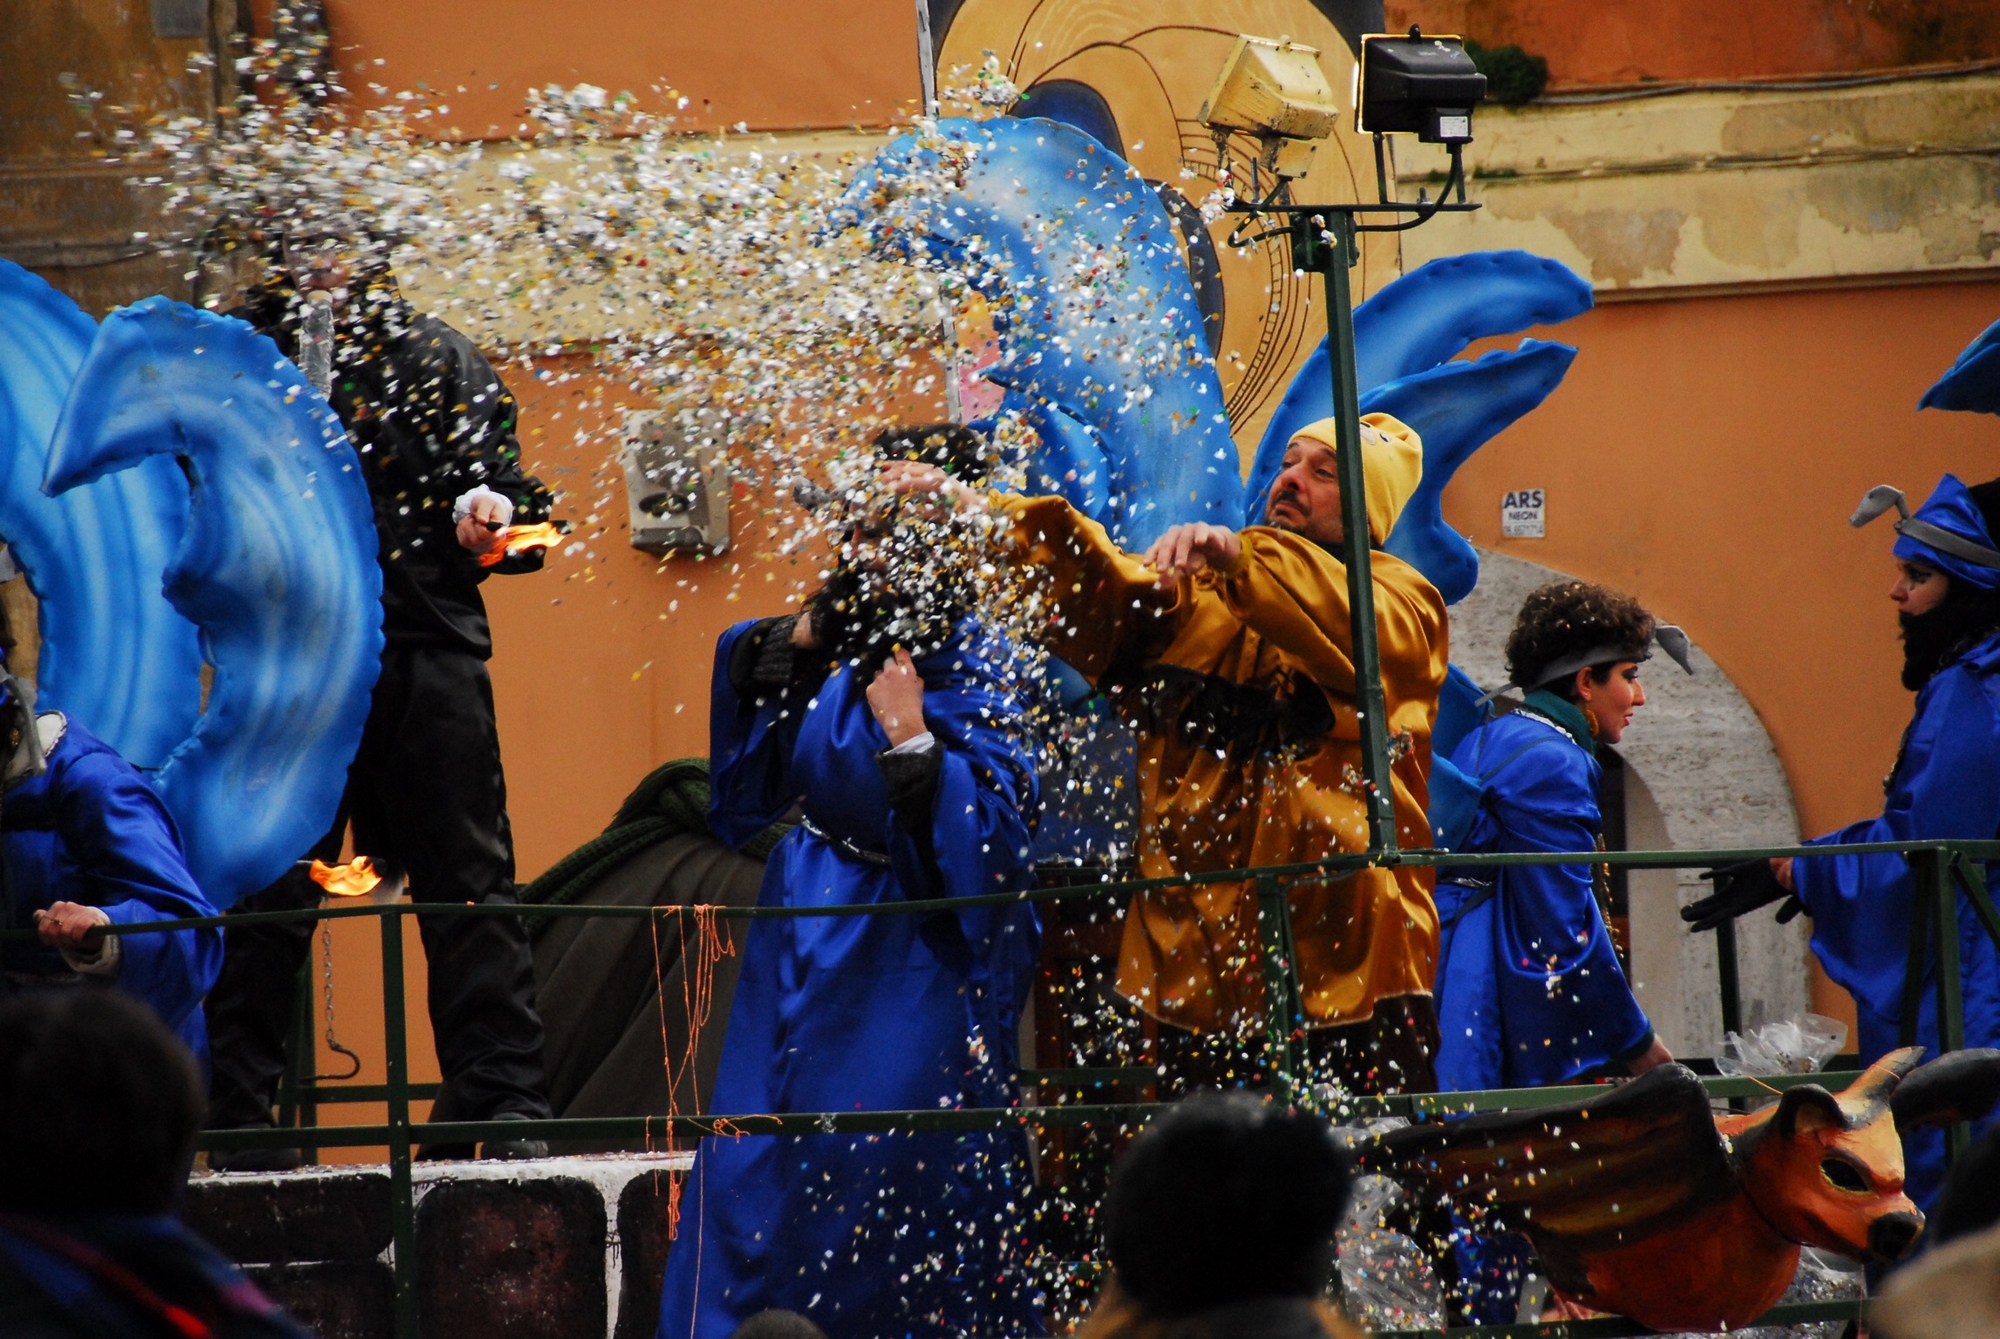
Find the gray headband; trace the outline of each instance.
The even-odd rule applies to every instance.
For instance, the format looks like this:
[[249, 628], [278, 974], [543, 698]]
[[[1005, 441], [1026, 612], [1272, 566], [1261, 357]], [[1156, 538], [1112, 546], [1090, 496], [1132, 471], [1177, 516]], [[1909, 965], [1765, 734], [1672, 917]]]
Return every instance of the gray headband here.
[[1902, 517], [1893, 527], [1897, 533], [1983, 568], [2000, 570], [2000, 552], [1911, 516], [1904, 492], [1892, 486], [1880, 485], [1869, 490], [1849, 520], [1851, 526], [1858, 528], [1868, 524], [1894, 506]]
[[[1651, 657], [1650, 645], [1599, 645], [1583, 652], [1560, 658], [1541, 671], [1535, 683], [1527, 686], [1530, 690], [1540, 689], [1565, 679], [1583, 669], [1625, 661], [1644, 662]], [[1657, 624], [1650, 639], [1689, 675], [1695, 674], [1690, 654], [1690, 643], [1684, 631], [1676, 625]], [[1489, 701], [1511, 691], [1517, 691], [1523, 686], [1509, 682], [1485, 696], [1481, 701]]]

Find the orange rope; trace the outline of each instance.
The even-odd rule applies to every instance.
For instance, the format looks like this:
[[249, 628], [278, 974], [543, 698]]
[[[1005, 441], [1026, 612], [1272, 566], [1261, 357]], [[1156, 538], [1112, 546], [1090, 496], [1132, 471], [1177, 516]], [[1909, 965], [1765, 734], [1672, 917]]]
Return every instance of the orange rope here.
[[[656, 1003], [661, 1032], [663, 1063], [667, 1087], [667, 1114], [669, 1119], [678, 1114], [672, 1061], [665, 1010], [663, 971], [658, 934], [659, 915], [656, 908], [656, 913], [648, 918], [655, 965]], [[684, 1178], [679, 1172], [669, 1172], [667, 1192], [668, 1235], [670, 1241], [677, 1239], [679, 1230], [681, 1196]], [[668, 1153], [676, 1152], [674, 1128], [670, 1123], [666, 1135]], [[653, 1151], [650, 1121], [647, 1128], [648, 1152]], [[654, 1172], [655, 1194], [659, 1192], [659, 1174]]]
[[[695, 923], [691, 958], [686, 915], [675, 916], [683, 975], [683, 1007], [688, 1023], [687, 1044], [677, 1069], [669, 1042], [664, 995], [664, 972], [658, 932], [659, 915], [649, 918], [655, 962], [656, 998], [661, 1029], [663, 1066], [667, 1088], [668, 1117], [681, 1115], [678, 1105], [679, 1082], [689, 1081], [696, 1115], [702, 1107], [697, 1061], [702, 1033], [711, 1018], [714, 1001], [714, 969], [723, 956], [735, 956], [734, 942], [723, 933], [716, 905], [696, 904], [691, 909]], [[678, 1239], [685, 1174], [669, 1172], [668, 1221], [670, 1239]], [[667, 1152], [677, 1151], [677, 1137], [670, 1127], [667, 1137]], [[654, 1174], [657, 1189], [659, 1172]]]

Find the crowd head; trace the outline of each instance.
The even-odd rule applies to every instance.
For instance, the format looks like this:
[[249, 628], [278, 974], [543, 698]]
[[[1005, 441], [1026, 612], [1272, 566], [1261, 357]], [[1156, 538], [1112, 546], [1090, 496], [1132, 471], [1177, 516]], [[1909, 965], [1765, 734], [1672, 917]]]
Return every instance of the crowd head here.
[[204, 1089], [192, 1055], [145, 1005], [117, 991], [86, 985], [24, 993], [0, 1005], [0, 1212], [40, 1215], [77, 1212], [159, 1214], [173, 1211], [186, 1179], [205, 1106]]
[[1104, 1208], [1107, 1250], [1120, 1288], [1142, 1311], [1163, 1318], [1181, 1317], [1242, 1302], [1273, 1298], [1319, 1298], [1333, 1276], [1335, 1236], [1348, 1200], [1350, 1165], [1325, 1120], [1244, 1094], [1198, 1093], [1153, 1123], [1118, 1164]]

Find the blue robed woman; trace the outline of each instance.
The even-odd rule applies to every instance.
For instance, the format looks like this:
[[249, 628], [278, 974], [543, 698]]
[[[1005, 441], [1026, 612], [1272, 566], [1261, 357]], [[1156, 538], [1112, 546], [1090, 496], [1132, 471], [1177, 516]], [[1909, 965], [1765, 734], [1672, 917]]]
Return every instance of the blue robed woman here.
[[[1441, 869], [1436, 896], [1441, 927], [1437, 996], [1441, 1025], [1440, 1088], [1449, 1091], [1519, 1087], [1561, 1082], [1608, 1065], [1639, 1073], [1671, 1058], [1632, 993], [1618, 962], [1596, 888], [1599, 866], [1576, 864]], [[1545, 585], [1526, 599], [1507, 645], [1508, 673], [1529, 692], [1516, 710], [1492, 717], [1461, 739], [1451, 759], [1480, 789], [1471, 829], [1453, 848], [1465, 852], [1574, 852], [1601, 849], [1598, 743], [1616, 744], [1645, 696], [1638, 674], [1656, 636], [1655, 619], [1630, 598], [1589, 583], [1570, 581]], [[1677, 649], [1678, 631], [1661, 629], [1662, 644]]]
[[[1555, 1084], [1607, 1067], [1638, 1074], [1672, 1059], [1625, 980], [1600, 901], [1600, 865], [1576, 863], [1442, 868], [1436, 886], [1441, 941], [1436, 989], [1441, 1038], [1437, 1067], [1440, 1090], [1464, 1091]], [[1492, 716], [1460, 740], [1451, 761], [1478, 789], [1470, 827], [1451, 844], [1461, 852], [1577, 852], [1603, 849], [1598, 745], [1617, 743], [1645, 696], [1638, 673], [1656, 640], [1686, 667], [1684, 642], [1629, 597], [1583, 581], [1542, 586], [1525, 600], [1505, 650], [1513, 685], [1530, 689], [1515, 711]], [[1511, 1323], [1529, 1252], [1525, 1238], [1468, 1239], [1458, 1247], [1463, 1307], [1477, 1323]]]
[[[189, 870], [178, 828], [158, 793], [125, 758], [60, 711], [34, 711], [34, 693], [12, 675], [0, 649], [0, 925], [37, 929], [36, 941], [0, 945], [0, 998], [23, 987], [113, 986], [145, 1002], [205, 1066], [209, 1050], [202, 1002], [221, 969], [222, 943], [218, 929], [201, 927], [132, 935], [105, 935], [105, 927], [217, 915]], [[11, 645], [12, 633], [0, 611], [0, 646]]]
[[[934, 527], [883, 510], [845, 517], [834, 574], [799, 616], [742, 623], [717, 644], [711, 716], [712, 830], [739, 846], [795, 810], [801, 820], [770, 855], [759, 906], [800, 907], [945, 899], [1027, 889], [1037, 786], [1009, 644], [976, 624]], [[774, 1307], [804, 1313], [835, 1339], [1040, 1333], [1024, 1238], [1031, 1181], [1024, 1134], [1014, 1130], [714, 1138], [704, 1141], [687, 1185], [663, 1291], [659, 1339], [725, 1339], [747, 1317]], [[1032, 903], [924, 913], [758, 918], [749, 929], [712, 1109], [727, 1114], [1004, 1107], [1016, 1102], [1017, 1026], [1038, 956], [1039, 927]], [[960, 427], [884, 435], [878, 457], [926, 460], [969, 478], [981, 473], [985, 440]]]

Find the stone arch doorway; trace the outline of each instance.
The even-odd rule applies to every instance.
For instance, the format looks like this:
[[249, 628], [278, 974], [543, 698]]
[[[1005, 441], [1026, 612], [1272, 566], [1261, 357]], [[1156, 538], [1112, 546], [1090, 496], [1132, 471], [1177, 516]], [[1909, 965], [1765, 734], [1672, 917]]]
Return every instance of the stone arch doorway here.
[[[1696, 675], [1690, 679], [1661, 658], [1647, 668], [1648, 702], [1622, 743], [1625, 849], [1693, 849], [1785, 844], [1798, 840], [1798, 824], [1790, 787], [1767, 733], [1752, 706], [1696, 643]], [[1695, 871], [1632, 871], [1626, 888], [1634, 988], [1660, 1034], [1677, 1056], [1715, 1055], [1722, 1046], [1714, 936], [1687, 934], [1677, 908], [1710, 890]], [[1482, 548], [1479, 586], [1451, 612], [1451, 659], [1485, 689], [1506, 682], [1503, 648], [1515, 615], [1530, 590], [1570, 575]], [[1805, 920], [1779, 927], [1767, 913], [1739, 921], [1739, 959], [1744, 1022], [1749, 1027], [1792, 1017], [1810, 1007]]]

